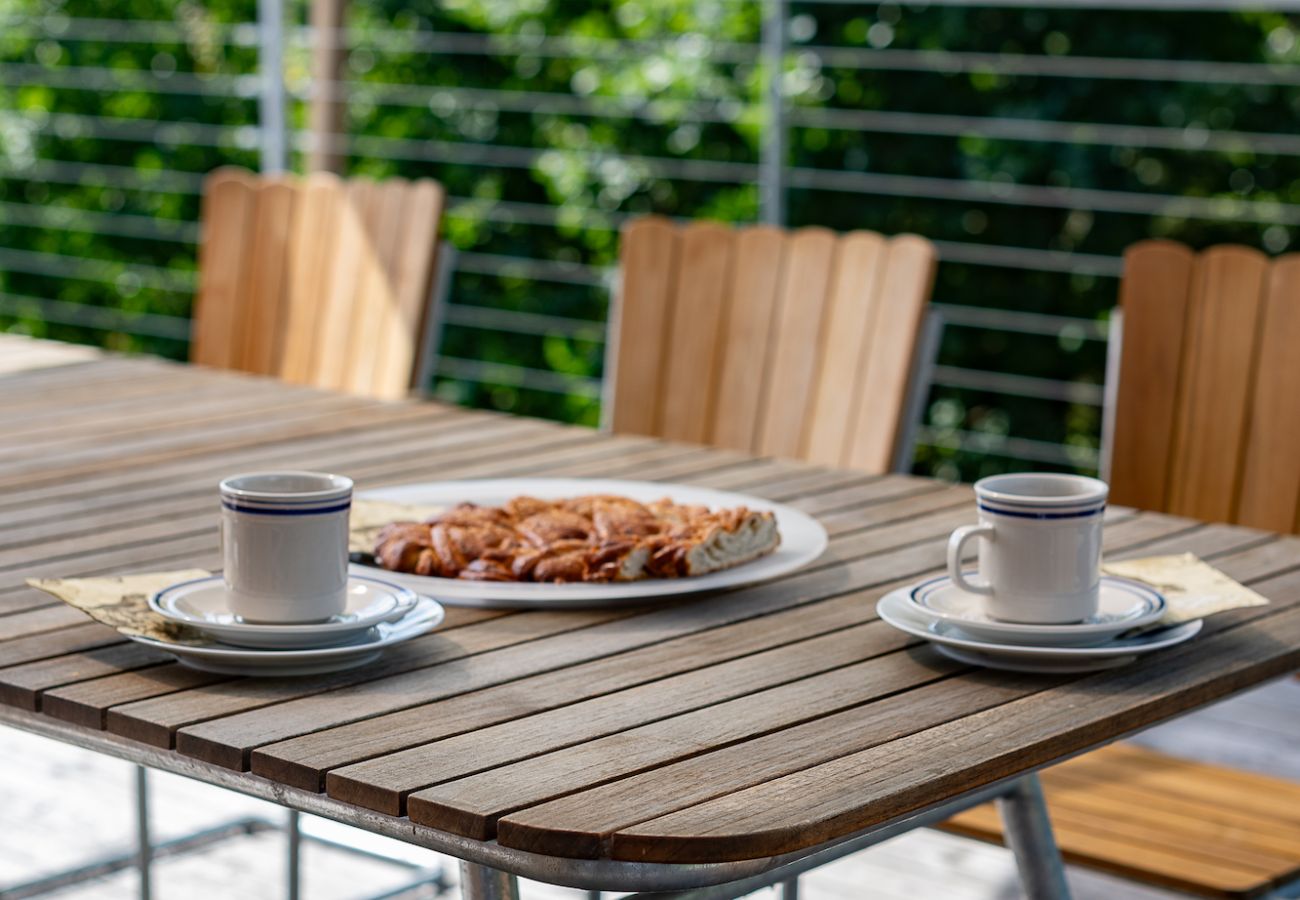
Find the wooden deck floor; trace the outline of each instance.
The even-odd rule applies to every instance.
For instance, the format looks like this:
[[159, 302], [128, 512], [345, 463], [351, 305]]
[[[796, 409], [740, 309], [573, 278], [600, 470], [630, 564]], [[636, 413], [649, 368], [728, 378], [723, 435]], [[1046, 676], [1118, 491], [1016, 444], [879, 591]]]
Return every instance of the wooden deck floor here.
[[[0, 733], [0, 897], [5, 887], [112, 852], [129, 849], [133, 837], [131, 767], [118, 761], [6, 729]], [[928, 830], [912, 833], [818, 871], [803, 879], [803, 896], [815, 900], [912, 900], [943, 897], [947, 900], [1008, 900], [1021, 896], [1010, 855], [1003, 850]], [[1300, 681], [1284, 679], [1140, 735], [1138, 742], [1170, 753], [1274, 774], [1300, 781]], [[165, 900], [200, 898], [277, 900], [283, 896], [283, 838], [273, 832], [229, 839], [204, 850], [158, 862], [155, 879], [156, 897]], [[157, 774], [152, 777], [154, 823], [160, 840], [243, 815], [260, 815], [279, 821], [285, 815], [278, 808], [177, 777]], [[351, 900], [392, 890], [409, 881], [412, 869], [309, 843], [304, 851], [304, 897], [308, 900]], [[1174, 896], [1079, 870], [1070, 871], [1076, 900], [1157, 900]], [[399, 856], [421, 865], [437, 865], [438, 856], [320, 820], [307, 820], [305, 829], [342, 842]], [[135, 874], [127, 871], [48, 896], [71, 900], [125, 900], [136, 896]], [[582, 894], [537, 884], [524, 884], [526, 900], [558, 900]], [[95, 798], [93, 803], [73, 808], [50, 802], [50, 782], [60, 783], [62, 795]], [[413, 898], [434, 895], [424, 888], [404, 895]]]

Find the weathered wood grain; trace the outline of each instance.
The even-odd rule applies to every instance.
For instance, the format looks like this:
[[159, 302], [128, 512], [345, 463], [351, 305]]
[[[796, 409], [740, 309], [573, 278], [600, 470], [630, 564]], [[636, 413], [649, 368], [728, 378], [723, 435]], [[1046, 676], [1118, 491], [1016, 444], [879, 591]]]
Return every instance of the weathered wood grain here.
[[[425, 702], [392, 685], [382, 698], [371, 697], [350, 706], [336, 697], [303, 700], [307, 710], [297, 718], [283, 705], [276, 706], [270, 715], [255, 713], [237, 720], [229, 719], [182, 730], [176, 746], [183, 752], [226, 765], [246, 766], [251, 745], [246, 742], [252, 733], [274, 741], [331, 725], [343, 725], [362, 714], [371, 715]], [[721, 599], [703, 613], [690, 603], [648, 613], [638, 619], [635, 631], [615, 626], [606, 626], [620, 649], [665, 638], [713, 623], [735, 621], [735, 616], [754, 616], [848, 589], [838, 572], [820, 573], [815, 567], [809, 570], [806, 581], [789, 581]], [[568, 647], [567, 664], [611, 652], [599, 643], [599, 628], [552, 643]], [[522, 677], [530, 660], [551, 664], [546, 649], [535, 642], [516, 654], [524, 667], [511, 677]], [[611, 610], [592, 618], [591, 625], [621, 619], [621, 610]], [[905, 569], [916, 564], [910, 551], [900, 563]], [[224, 742], [232, 741], [231, 735], [243, 733], [233, 746], [213, 738], [225, 734]], [[886, 564], [877, 564], [870, 571], [890, 572]], [[446, 691], [446, 685], [429, 687], [434, 693]], [[531, 675], [546, 670], [534, 668]]]
[[[251, 771], [310, 790], [323, 790], [326, 771], [511, 719], [588, 699], [698, 668], [701, 661], [724, 662], [762, 650], [815, 637], [868, 621], [875, 616], [871, 605], [856, 593], [815, 604], [659, 641], [627, 649], [517, 681], [294, 738], [254, 750]], [[602, 650], [610, 650], [608, 638]]]
[[112, 707], [225, 681], [232, 681], [233, 677], [198, 671], [174, 662], [164, 664], [95, 678], [47, 690], [41, 696], [41, 709], [45, 714], [89, 728], [103, 731], [107, 726], [107, 713]]
[[[611, 837], [609, 854], [618, 859], [679, 862], [747, 858], [785, 852], [901, 815], [931, 803], [937, 784], [949, 795], [969, 790], [1107, 740], [1124, 731], [1162, 720], [1300, 666], [1300, 612], [1293, 602], [1271, 614], [1240, 610], [1217, 617], [1215, 633], [1112, 672], [1076, 679], [1047, 693], [1023, 698], [952, 722], [621, 830]], [[918, 758], [948, 761], [939, 773], [917, 767]], [[1262, 659], [1248, 648], [1271, 644], [1278, 652]], [[1300, 579], [1293, 577], [1285, 587], [1300, 600]]]
[[[418, 404], [336, 400], [319, 392], [203, 370], [108, 359], [103, 384], [67, 374], [29, 380], [23, 397], [0, 394], [0, 421], [15, 424], [0, 444], [0, 703], [185, 752], [199, 765], [221, 765], [395, 814], [408, 806], [413, 823], [542, 853], [593, 858], [714, 861], [803, 848], [1116, 736], [1294, 667], [1300, 656], [1300, 539], [1121, 508], [1109, 509], [1104, 542], [1111, 557], [1192, 551], [1272, 598], [1274, 605], [1215, 616], [1198, 640], [1115, 672], [1052, 678], [969, 671], [874, 620], [874, 599], [944, 565], [943, 535], [975, 516], [968, 489], [897, 476], [885, 477]], [[372, 667], [309, 679], [238, 679], [192, 672], [22, 585], [22, 577], [217, 564], [209, 491], [219, 474], [265, 465], [338, 468], [364, 487], [440, 478], [524, 474], [662, 479], [736, 490], [791, 503], [821, 518], [832, 535], [830, 550], [809, 568], [776, 582], [654, 607], [617, 610], [502, 612], [451, 610], [445, 628], [390, 651]], [[244, 401], [276, 422], [268, 428], [228, 427]], [[191, 400], [172, 421], [152, 404]]]
[[[394, 648], [378, 662], [363, 669], [339, 672], [308, 681], [296, 678], [269, 678], [247, 679], [117, 706], [109, 711], [107, 723], [109, 731], [157, 746], [170, 747], [176, 730], [188, 725], [367, 682], [371, 682], [474, 655], [516, 642], [532, 640], [549, 632], [582, 627], [580, 615], [542, 612], [523, 615], [495, 616], [488, 620], [449, 631], [444, 629]], [[228, 767], [241, 768], [244, 760], [235, 758]], [[480, 611], [458, 610], [455, 617]], [[424, 682], [424, 675], [413, 680]]]
[[68, 685], [115, 673], [168, 663], [172, 659], [168, 654], [134, 642], [110, 645], [5, 668], [0, 679], [0, 703], [32, 710], [40, 710], [42, 692], [49, 688]]
[[886, 743], [964, 715], [972, 714], [1050, 687], [1056, 681], [1034, 677], [972, 673], [961, 678], [951, 678], [800, 725], [643, 772], [600, 783], [578, 792], [526, 780], [526, 764], [520, 764], [521, 783], [527, 786], [519, 804], [504, 797], [490, 780], [492, 773], [454, 781], [413, 794], [408, 800], [412, 820], [481, 839], [497, 838], [502, 844], [541, 853], [594, 858], [605, 854], [608, 839], [615, 831], [723, 796], [805, 768], [828, 762], [840, 755]]
[[782, 646], [618, 692], [340, 768], [327, 774], [327, 794], [337, 799], [393, 815], [403, 814], [405, 796], [430, 784], [495, 768], [536, 754], [594, 740], [647, 723], [699, 709], [715, 709], [728, 720], [726, 702], [795, 681], [802, 688], [776, 702], [800, 706], [803, 687], [812, 690], [833, 683], [833, 694], [849, 690], [844, 672], [853, 671], [849, 681], [861, 680], [856, 664], [909, 644], [909, 637], [877, 623], [848, 628], [798, 644]]

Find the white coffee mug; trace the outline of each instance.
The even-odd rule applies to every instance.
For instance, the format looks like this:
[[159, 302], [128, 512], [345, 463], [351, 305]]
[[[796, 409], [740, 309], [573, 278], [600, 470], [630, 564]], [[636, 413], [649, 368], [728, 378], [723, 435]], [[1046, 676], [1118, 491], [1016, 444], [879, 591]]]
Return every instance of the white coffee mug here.
[[224, 479], [220, 484], [223, 574], [232, 613], [248, 621], [267, 623], [299, 623], [323, 621], [344, 612], [348, 573], [348, 528], [353, 482], [344, 476], [301, 471], [240, 474]]
[[[1098, 611], [1103, 516], [1109, 487], [1103, 481], [1083, 476], [1041, 473], [988, 476], [974, 485], [981, 524], [961, 527], [952, 533], [947, 552], [948, 571], [954, 582], [968, 592], [986, 595], [986, 614], [1005, 621], [1040, 624], [1059, 624], [1083, 621]], [[965, 542], [980, 537], [978, 581], [964, 574], [961, 564]]]

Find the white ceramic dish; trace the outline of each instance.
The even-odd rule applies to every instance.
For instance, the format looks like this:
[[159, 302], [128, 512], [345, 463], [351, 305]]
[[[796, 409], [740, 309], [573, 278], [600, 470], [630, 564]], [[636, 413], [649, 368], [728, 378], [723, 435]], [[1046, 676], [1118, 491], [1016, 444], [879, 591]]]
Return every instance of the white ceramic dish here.
[[[967, 636], [950, 624], [927, 616], [912, 604], [909, 597], [910, 589], [905, 588], [887, 594], [877, 603], [877, 613], [883, 621], [906, 633], [943, 646], [980, 654], [984, 661], [979, 664], [993, 667], [1014, 666], [1016, 671], [1027, 671], [1026, 664], [1049, 663], [1055, 671], [1092, 671], [1097, 660], [1124, 658], [1127, 662], [1138, 656], [1185, 642], [1198, 634], [1204, 623], [1200, 619], [1127, 638], [1118, 638], [1099, 645], [1083, 647], [1011, 644], [981, 640]], [[1071, 663], [1079, 664], [1080, 668], [1064, 668]]]
[[496, 608], [563, 607], [595, 607], [619, 605], [751, 584], [789, 574], [818, 558], [827, 546], [827, 532], [813, 517], [790, 507], [746, 495], [677, 484], [617, 480], [520, 478], [510, 479], [454, 481], [404, 485], [364, 493], [367, 498], [403, 503], [450, 507], [466, 501], [482, 505], [499, 505], [521, 494], [547, 499], [593, 494], [618, 494], [644, 503], [667, 497], [677, 503], [705, 505], [714, 508], [742, 506], [775, 513], [782, 544], [774, 553], [737, 567], [692, 578], [646, 580], [611, 584], [546, 584], [477, 582], [404, 574], [366, 566], [354, 566], [353, 571], [373, 575], [405, 586], [418, 593], [434, 595], [447, 604]]
[[1153, 624], [1164, 614], [1166, 603], [1162, 595], [1145, 585], [1130, 580], [1107, 576], [1102, 577], [1098, 614], [1090, 620], [1078, 623], [1051, 625], [1006, 622], [991, 618], [986, 612], [987, 598], [964, 591], [945, 574], [920, 584], [909, 592], [910, 601], [921, 613], [949, 624], [970, 637], [996, 642], [1044, 646], [1087, 646], [1105, 643], [1127, 631]]
[[223, 674], [249, 676], [282, 676], [313, 675], [360, 666], [375, 660], [385, 648], [411, 639], [438, 627], [446, 614], [439, 602], [421, 596], [410, 613], [397, 622], [376, 624], [352, 642], [328, 647], [286, 650], [272, 650], [237, 647], [215, 642], [204, 645], [182, 645], [136, 636], [130, 639], [174, 655], [182, 664], [196, 669]]
[[993, 654], [936, 644], [934, 649], [939, 653], [961, 663], [1000, 670], [1038, 674], [1075, 674], [1106, 670], [1126, 665], [1136, 660], [1136, 654], [1088, 660], [1069, 659], [1065, 661], [1029, 659], [1019, 660]]
[[374, 578], [352, 575], [347, 584], [344, 612], [322, 623], [267, 624], [245, 622], [230, 611], [230, 599], [221, 575], [175, 584], [149, 598], [149, 606], [168, 620], [196, 628], [215, 640], [232, 645], [269, 649], [291, 649], [329, 646], [353, 640], [379, 623], [401, 619], [415, 607], [417, 596], [406, 588]]

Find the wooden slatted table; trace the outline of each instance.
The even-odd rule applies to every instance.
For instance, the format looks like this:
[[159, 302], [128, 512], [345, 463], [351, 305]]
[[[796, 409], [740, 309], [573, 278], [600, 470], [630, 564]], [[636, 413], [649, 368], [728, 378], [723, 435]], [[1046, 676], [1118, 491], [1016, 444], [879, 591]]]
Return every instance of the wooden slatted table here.
[[[968, 488], [900, 476], [878, 477], [415, 402], [383, 403], [158, 361], [109, 357], [0, 378], [0, 721], [438, 849], [468, 860], [467, 885], [476, 896], [511, 896], [511, 872], [576, 887], [673, 891], [732, 881], [718, 896], [772, 881], [995, 795], [1004, 796], [1010, 836], [1032, 890], [1049, 897], [1062, 888], [1032, 771], [1294, 669], [1300, 661], [1300, 539], [1119, 508], [1108, 511], [1106, 550], [1112, 557], [1191, 551], [1273, 599], [1272, 605], [1215, 616], [1198, 639], [1118, 670], [1085, 676], [1032, 676], [976, 670], [953, 662], [875, 619], [874, 601], [887, 590], [941, 569], [947, 532], [973, 518]], [[605, 610], [500, 612], [451, 608], [442, 629], [395, 649], [367, 668], [317, 677], [243, 680], [191, 671], [23, 585], [23, 578], [217, 566], [215, 482], [233, 470], [276, 467], [328, 469], [352, 475], [360, 488], [454, 477], [541, 475], [661, 479], [743, 491], [793, 504], [819, 517], [832, 535], [828, 554], [807, 569], [771, 584], [656, 606]]]

